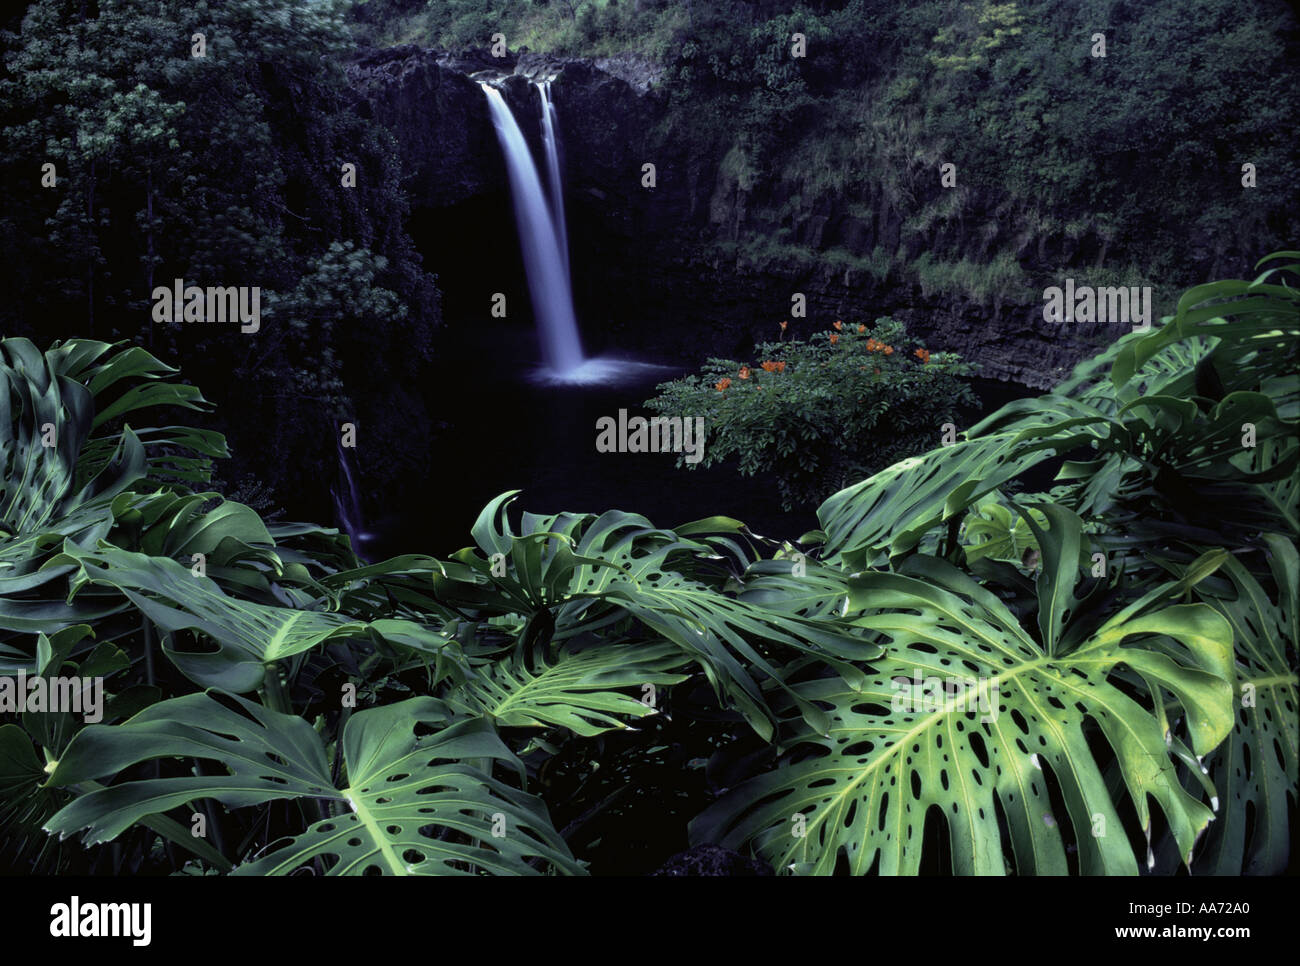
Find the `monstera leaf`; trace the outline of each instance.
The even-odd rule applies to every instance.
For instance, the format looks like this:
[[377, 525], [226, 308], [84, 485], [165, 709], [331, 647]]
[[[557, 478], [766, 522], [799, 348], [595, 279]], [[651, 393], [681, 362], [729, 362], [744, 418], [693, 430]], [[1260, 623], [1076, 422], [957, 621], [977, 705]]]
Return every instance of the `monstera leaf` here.
[[0, 396], [0, 472], [4, 472], [3, 495], [0, 499], [0, 525], [8, 538], [43, 531], [77, 506], [95, 497], [111, 496], [144, 474], [145, 450], [134, 435], [121, 437], [116, 464], [108, 473], [108, 459], [94, 478], [78, 480], [78, 460], [94, 425], [94, 400], [90, 389], [60, 374], [50, 361], [24, 338], [0, 341], [0, 372], [5, 380]]
[[1223, 363], [1215, 369], [1230, 380], [1236, 377], [1245, 360], [1256, 373], [1293, 371], [1297, 337], [1300, 333], [1300, 290], [1293, 284], [1300, 275], [1300, 251], [1276, 252], [1260, 260], [1256, 269], [1269, 265], [1253, 280], [1221, 280], [1190, 288], [1181, 297], [1171, 322], [1143, 338], [1127, 340], [1115, 354], [1111, 377], [1114, 386], [1122, 388], [1143, 371], [1150, 359], [1174, 343], [1193, 338], [1213, 339], [1217, 344], [1215, 352]]
[[206, 761], [217, 773], [125, 781], [85, 792], [47, 821], [46, 829], [63, 837], [85, 829], [86, 843], [110, 841], [136, 822], [197, 800], [213, 799], [233, 809], [283, 799], [309, 799], [331, 804], [341, 813], [315, 822], [294, 839], [269, 844], [270, 852], [237, 868], [237, 874], [272, 875], [322, 867], [330, 875], [394, 874], [537, 874], [547, 866], [566, 873], [583, 872], [552, 827], [543, 803], [493, 777], [468, 761], [501, 762], [519, 771], [522, 767], [485, 721], [477, 718], [449, 725], [445, 706], [428, 697], [361, 711], [348, 720], [341, 741], [347, 784], [335, 787], [322, 739], [307, 722], [233, 696], [224, 703], [207, 694], [193, 694], [159, 703], [115, 728], [90, 727], [79, 734], [49, 777], [51, 787], [73, 787], [118, 773], [141, 762], [176, 757]]
[[971, 505], [1042, 461], [1085, 447], [1121, 452], [1126, 444], [1124, 427], [1094, 407], [1058, 394], [1049, 394], [1037, 399], [1016, 400], [968, 430], [965, 439], [920, 456], [904, 460], [829, 498], [817, 511], [827, 538], [826, 553], [840, 555], [848, 566], [858, 568], [874, 563], [883, 552], [895, 557], [914, 550], [928, 531], [964, 514]]
[[[1231, 630], [1224, 618], [1204, 604], [1166, 606], [1160, 590], [1106, 617], [1079, 585], [1080, 521], [1061, 508], [1044, 505], [1050, 528], [1036, 533], [1044, 554], [1034, 634], [996, 595], [941, 559], [917, 555], [899, 573], [867, 572], [847, 579], [852, 608], [869, 608], [855, 622], [887, 638], [890, 644], [861, 688], [834, 677], [798, 684], [803, 699], [827, 707], [831, 725], [821, 734], [797, 717], [783, 743], [789, 750], [779, 767], [734, 789], [692, 824], [692, 840], [736, 847], [746, 843], [779, 869], [827, 875], [841, 864], [852, 873], [915, 874], [921, 865], [926, 822], [932, 810], [946, 831], [956, 873], [1002, 874], [1008, 862], [1022, 875], [1068, 872], [1068, 846], [1076, 848], [1078, 869], [1087, 874], [1136, 873], [1138, 867], [1095, 747], [1099, 737], [1119, 769], [1121, 785], [1149, 839], [1151, 832], [1150, 798], [1156, 800], [1185, 857], [1215, 813], [1178, 783], [1178, 756], [1167, 741], [1162, 692], [1171, 693], [1185, 712], [1188, 737], [1198, 754], [1208, 754], [1233, 727]], [[1161, 690], [1155, 695], [1115, 676], [1121, 668]], [[1052, 803], [1055, 790], [1066, 812]]]
[[[967, 562], [972, 562], [987, 557], [994, 559], [1018, 562], [1025, 558], [1026, 553], [1039, 550], [1036, 538], [1031, 528], [1014, 508], [1006, 506], [995, 498], [989, 498], [974, 506], [963, 522], [964, 535], [971, 542], [964, 547]], [[1037, 520], [1041, 526], [1047, 524], [1040, 511], [1029, 511], [1038, 514]]]
[[1241, 561], [1229, 556], [1222, 563], [1223, 580], [1206, 579], [1195, 587], [1199, 596], [1227, 617], [1236, 638], [1235, 714], [1232, 734], [1203, 764], [1227, 807], [1208, 835], [1194, 870], [1214, 874], [1279, 874], [1285, 870], [1290, 852], [1290, 830], [1300, 775], [1297, 746], [1300, 729], [1300, 678], [1296, 663], [1296, 647], [1300, 637], [1300, 607], [1297, 603], [1297, 589], [1300, 585], [1300, 558], [1294, 544], [1278, 535], [1268, 537], [1270, 579], [1262, 583]]
[[[1180, 301], [1176, 315], [1149, 333], [1129, 333], [1104, 353], [1079, 365], [1070, 379], [1039, 399], [1016, 400], [971, 428], [956, 443], [904, 461], [829, 498], [818, 510], [828, 552], [855, 569], [871, 565], [883, 554], [899, 557], [915, 550], [926, 533], [964, 513], [975, 502], [1033, 466], [1087, 447], [1097, 451], [1089, 461], [1066, 462], [1057, 479], [1068, 485], [1053, 493], [1081, 514], [1109, 513], [1117, 502], [1128, 507], [1119, 519], [1156, 513], [1165, 518], [1162, 533], [1187, 534], [1188, 520], [1196, 520], [1200, 539], [1223, 543], [1243, 530], [1284, 529], [1300, 533], [1291, 502], [1300, 456], [1296, 419], [1300, 411], [1300, 381], [1294, 374], [1300, 335], [1300, 289], [1284, 282], [1300, 265], [1288, 262], [1270, 268], [1254, 281], [1224, 281], [1191, 289]], [[1220, 508], [1210, 520], [1202, 511], [1206, 503]], [[1294, 259], [1297, 253], [1282, 253], [1271, 258]]]
[[97, 621], [123, 608], [120, 600], [107, 603], [86, 598], [79, 603], [68, 603], [64, 586], [70, 566], [44, 566], [66, 541], [86, 548], [107, 537], [116, 520], [114, 509], [150, 471], [191, 468], [214, 456], [226, 455], [224, 443], [218, 434], [181, 428], [109, 430], [109, 425], [146, 407], [170, 406], [200, 409], [207, 406], [197, 389], [168, 380], [175, 372], [138, 347], [119, 351], [107, 343], [75, 339], [41, 354], [28, 339], [0, 340], [0, 629], [28, 634]]
[[[803, 554], [795, 555], [787, 554], [776, 558], [756, 561], [747, 568], [741, 581], [740, 600], [771, 610], [813, 620], [840, 621], [843, 615], [847, 599], [842, 570]], [[878, 653], [878, 649], [864, 647], [859, 659], [866, 659]]]
[[384, 620], [368, 623], [337, 613], [266, 605], [228, 595], [213, 581], [168, 558], [152, 557], [103, 544], [92, 553], [70, 547], [52, 563], [71, 563], [80, 568], [71, 582], [73, 595], [89, 584], [115, 588], [167, 635], [186, 630], [199, 632], [215, 643], [216, 650], [192, 652], [165, 645], [165, 653], [184, 674], [202, 687], [214, 687], [234, 693], [244, 693], [262, 686], [266, 666], [314, 648], [332, 639], [362, 636], [371, 631], [403, 637], [402, 643], [425, 639], [435, 651], [445, 640], [406, 620]]
[[213, 492], [186, 494], [161, 491], [151, 495], [137, 498], [131, 507], [140, 514], [139, 531], [139, 550], [151, 556], [161, 556], [190, 560], [194, 554], [203, 554], [207, 568], [229, 566], [243, 560], [257, 559], [269, 566], [277, 566], [278, 560], [265, 550], [274, 546], [274, 540], [258, 514], [248, 507], [228, 500]]
[[56, 373], [46, 358], [25, 338], [0, 341], [0, 629], [29, 633], [48, 631], [105, 616], [108, 611], [71, 606], [55, 588], [69, 569], [41, 569], [51, 552], [68, 539], [76, 543], [93, 542], [107, 535], [114, 521], [109, 510], [112, 498], [145, 474], [145, 449], [133, 432], [123, 432], [91, 478], [78, 470], [80, 454], [93, 426], [94, 402], [89, 389]]
[[[480, 516], [473, 533], [484, 557], [466, 549], [442, 565], [434, 577], [435, 595], [444, 605], [479, 609], [487, 615], [519, 614], [527, 621], [520, 635], [526, 647], [540, 641], [562, 642], [598, 628], [637, 623], [646, 639], [669, 641], [701, 667], [714, 689], [764, 737], [771, 736], [774, 722], [759, 680], [785, 688], [781, 666], [770, 656], [775, 648], [840, 663], [869, 658], [877, 649], [836, 618], [813, 619], [756, 605], [697, 578], [699, 556], [718, 556], [717, 547], [705, 539], [706, 523], [682, 528], [692, 536], [653, 527], [644, 517], [615, 510], [602, 514], [522, 515], [523, 534], [514, 534], [504, 511], [513, 492], [494, 499]], [[796, 703], [814, 720], [820, 720], [820, 710], [795, 696]], [[731, 523], [718, 518], [709, 525], [727, 528]]]
[[[196, 387], [173, 381], [180, 371], [165, 364], [140, 347], [123, 347], [93, 340], [72, 340], [53, 347], [46, 354], [49, 366], [61, 379], [74, 381], [86, 387], [95, 400], [94, 433], [80, 455], [81, 468], [88, 476], [110, 446], [114, 435], [103, 430], [119, 420], [162, 406], [203, 411], [212, 408]], [[210, 479], [212, 459], [230, 456], [222, 434], [192, 427], [171, 425], [162, 427], [139, 427], [134, 431], [145, 447], [150, 475], [163, 475], [185, 482], [205, 482]]]
[[[45, 762], [56, 760], [80, 731], [91, 708], [83, 703], [80, 714], [65, 710], [34, 711], [29, 708], [18, 717], [21, 724], [0, 726], [0, 828], [5, 829], [0, 854], [9, 853], [13, 860], [27, 864], [33, 874], [58, 874], [71, 859], [75, 849], [47, 836], [41, 826], [72, 797], [70, 791], [46, 785]], [[78, 624], [49, 636], [37, 635], [35, 664], [26, 670], [49, 679], [59, 675], [90, 680], [110, 678], [130, 666], [125, 654], [116, 646], [105, 641], [95, 645], [87, 642], [91, 628]], [[103, 690], [96, 720], [108, 724], [126, 718], [159, 699], [157, 689], [140, 685], [118, 689], [111, 680], [112, 691]], [[220, 866], [225, 861], [203, 839], [195, 839], [186, 828], [158, 815], [141, 823], [178, 845]]]
[[686, 675], [667, 673], [687, 662], [686, 657], [676, 646], [661, 643], [652, 645], [600, 644], [581, 649], [564, 648], [554, 660], [547, 660], [537, 647], [530, 661], [520, 657], [491, 664], [446, 696], [448, 706], [467, 715], [487, 715], [500, 726], [515, 727], [560, 726], [584, 737], [627, 726], [617, 716], [637, 718], [656, 713], [654, 701], [645, 702], [614, 689], [637, 688], [646, 697], [654, 694], [643, 690], [646, 685], [671, 685], [687, 679]]
[[29, 862], [43, 867], [58, 866], [60, 846], [41, 831], [42, 824], [58, 810], [65, 796], [59, 790], [44, 787], [47, 776], [30, 737], [16, 724], [0, 724], [0, 828], [4, 829], [3, 843], [0, 847], [0, 857], [15, 862]]

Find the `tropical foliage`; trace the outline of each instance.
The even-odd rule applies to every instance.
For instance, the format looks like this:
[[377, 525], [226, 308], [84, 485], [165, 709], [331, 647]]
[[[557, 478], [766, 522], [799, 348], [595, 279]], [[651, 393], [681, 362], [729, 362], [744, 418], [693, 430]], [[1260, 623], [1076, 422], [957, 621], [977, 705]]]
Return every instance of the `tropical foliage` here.
[[[161, 408], [204, 409], [205, 399], [144, 350], [76, 340], [41, 352], [23, 339], [4, 341], [0, 425], [4, 477], [0, 515], [0, 662], [4, 675], [98, 677], [106, 686], [101, 720], [36, 708], [5, 710], [0, 732], [0, 809], [6, 865], [36, 871], [274, 874], [583, 874], [598, 854], [592, 815], [615, 816], [601, 834], [644, 835], [628, 816], [665, 786], [691, 787], [659, 816], [693, 817], [690, 838], [751, 853], [783, 873], [1175, 873], [1280, 873], [1289, 863], [1297, 787], [1298, 490], [1300, 252], [1266, 258], [1258, 278], [1194, 287], [1158, 329], [1126, 336], [1049, 395], [1005, 406], [949, 443], [901, 461], [830, 497], [800, 545], [766, 542], [725, 517], [663, 530], [628, 512], [511, 517], [509, 493], [484, 508], [467, 548], [444, 559], [412, 555], [365, 565], [339, 533], [306, 524], [266, 524], [248, 509], [203, 489], [223, 441], [179, 426], [144, 427]], [[1056, 469], [1049, 492], [1032, 492], [1024, 474]]]
[[[430, 362], [434, 327], [439, 323], [438, 293], [403, 224], [409, 205], [391, 134], [357, 112], [341, 59], [352, 47], [337, 4], [296, 0], [36, 0], [7, 8], [0, 39], [0, 234], [7, 257], [0, 263], [0, 283], [10, 294], [0, 306], [0, 332], [42, 340], [77, 333], [107, 341], [130, 339], [165, 361], [185, 360], [186, 374], [221, 400], [209, 421], [228, 436], [238, 462], [220, 467], [223, 478], [255, 478], [271, 491], [270, 503], [309, 489], [323, 463], [332, 464], [337, 425], [346, 418], [368, 426], [359, 448], [394, 452], [384, 418], [369, 408], [377, 395], [371, 373], [384, 373], [383, 400], [418, 414], [419, 371]], [[152, 322], [156, 287], [170, 288], [178, 278], [188, 285], [260, 289], [260, 332], [231, 340], [224, 326]], [[374, 463], [370, 485], [381, 486], [412, 467], [392, 457]], [[344, 187], [345, 164], [353, 166], [356, 187]]]
[[[1111, 806], [1122, 806], [1137, 820], [1127, 837], [1146, 842], [1145, 866], [1225, 872], [1282, 870], [1289, 851], [1274, 815], [1295, 810], [1297, 724], [1296, 497], [1300, 379], [1295, 372], [1300, 309], [1295, 252], [1272, 256], [1258, 279], [1202, 285], [1185, 293], [1175, 316], [1151, 334], [1130, 334], [1046, 397], [1012, 403], [968, 431], [960, 442], [905, 461], [829, 499], [819, 511], [825, 559], [847, 569], [847, 610], [889, 642], [868, 690], [817, 680], [802, 695], [831, 706], [840, 726], [818, 736], [796, 723], [784, 765], [742, 787], [699, 819], [697, 835], [753, 843], [774, 862], [823, 872], [846, 860], [850, 869], [907, 872], [918, 868], [923, 825], [934, 808], [946, 825], [957, 871], [996, 871], [999, 855], [1020, 871], [1132, 872], [1141, 853], [1124, 846]], [[1017, 497], [1017, 508], [1042, 553], [1036, 575], [962, 547], [963, 523], [985, 529], [980, 501], [1046, 459], [1061, 464], [1051, 493]], [[954, 714], [950, 696], [937, 708], [881, 704], [900, 681], [949, 676], [960, 665], [986, 690], [998, 686], [997, 714]], [[1230, 814], [1249, 800], [1270, 816], [1244, 844], [1243, 816]], [[807, 836], [790, 837], [793, 812], [806, 815]], [[1161, 806], [1159, 827], [1148, 808], [1151, 797]]]
[[734, 461], [742, 475], [762, 475], [775, 481], [786, 509], [824, 499], [844, 485], [930, 447], [947, 423], [955, 430], [959, 408], [974, 404], [974, 396], [964, 378], [975, 371], [954, 353], [932, 352], [907, 336], [904, 325], [890, 318], [879, 318], [874, 324], [835, 322], [831, 329], [811, 340], [783, 340], [755, 346], [756, 362], [710, 359], [700, 372], [662, 385], [647, 407], [672, 417], [705, 417], [709, 433], [703, 460], [691, 467]]

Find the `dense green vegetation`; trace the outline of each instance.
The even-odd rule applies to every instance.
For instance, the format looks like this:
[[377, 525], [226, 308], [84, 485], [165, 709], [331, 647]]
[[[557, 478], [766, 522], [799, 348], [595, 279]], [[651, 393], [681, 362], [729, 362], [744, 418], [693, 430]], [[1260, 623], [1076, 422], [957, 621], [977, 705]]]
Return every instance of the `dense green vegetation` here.
[[[212, 424], [229, 436], [241, 469], [239, 493], [280, 497], [316, 489], [317, 467], [331, 460], [340, 422], [361, 424], [360, 449], [389, 457], [372, 461], [375, 487], [420, 468], [411, 449], [393, 444], [402, 427], [384, 416], [397, 408], [419, 418], [418, 374], [430, 358], [432, 332], [439, 320], [438, 296], [402, 224], [407, 208], [392, 136], [356, 112], [339, 58], [352, 44], [334, 4], [250, 0], [100, 0], [37, 0], [4, 36], [0, 79], [0, 245], [0, 284], [8, 294], [0, 314], [0, 333], [41, 338], [79, 334], [106, 340], [132, 339], [211, 389], [220, 404]], [[263, 319], [258, 336], [243, 336], [224, 325], [153, 323], [151, 293], [180, 277], [189, 286], [259, 286]], [[344, 187], [343, 164], [356, 167], [355, 187]], [[43, 165], [52, 163], [56, 184], [42, 186]], [[195, 34], [204, 35], [202, 56], [195, 56]]]
[[954, 440], [959, 407], [976, 403], [972, 392], [962, 377], [974, 371], [953, 353], [934, 352], [908, 338], [903, 325], [885, 317], [870, 325], [837, 323], [811, 343], [794, 338], [755, 346], [755, 362], [710, 359], [701, 372], [659, 386], [660, 394], [647, 402], [647, 407], [670, 417], [705, 417], [710, 437], [706, 452], [698, 466], [734, 461], [742, 475], [766, 477], [779, 489], [785, 508], [814, 504], [853, 481], [930, 447], [948, 423]]
[[[1256, 258], [1296, 236], [1300, 173], [1290, 129], [1300, 107], [1300, 32], [1293, 10], [1282, 0], [1119, 3], [1114, 0], [922, 0], [815, 0], [794, 4], [763, 0], [451, 0], [436, 3], [370, 0], [356, 7], [364, 39], [445, 47], [486, 46], [492, 33], [503, 33], [510, 48], [573, 55], [632, 53], [662, 67], [661, 88], [674, 106], [660, 134], [663, 145], [722, 160], [718, 193], [741, 192], [745, 211], [738, 237], [728, 237], [723, 219], [715, 239], [776, 267], [828, 257], [864, 267], [894, 285], [974, 298], [1023, 297], [1031, 278], [1075, 265], [1097, 275], [1096, 284], [1154, 284], [1163, 306], [1184, 286], [1211, 277], [1245, 272]], [[818, 217], [848, 214], [844, 227], [826, 236], [812, 229]], [[955, 164], [955, 188], [941, 187], [940, 164]], [[1245, 163], [1256, 166], [1255, 188], [1242, 187]], [[806, 38], [806, 57], [792, 56], [795, 32]], [[1094, 56], [1097, 32], [1106, 35], [1106, 57]]]
[[[775, 545], [720, 517], [665, 530], [623, 512], [509, 518], [510, 493], [484, 508], [469, 547], [445, 559], [411, 555], [363, 566], [336, 532], [309, 525], [264, 523], [253, 510], [203, 489], [222, 439], [180, 427], [142, 429], [159, 407], [203, 408], [206, 402], [145, 350], [76, 339], [41, 352], [23, 338], [3, 341], [0, 400], [0, 661], [6, 673], [104, 676], [109, 691], [102, 723], [37, 710], [5, 715], [0, 730], [0, 834], [10, 866], [49, 870], [374, 874], [579, 873], [599, 850], [595, 837], [645, 838], [646, 824], [626, 818], [637, 801], [670, 791], [658, 823], [691, 816], [690, 837], [751, 851], [782, 873], [913, 873], [941, 853], [956, 873], [1279, 872], [1288, 865], [1297, 776], [1300, 399], [1300, 252], [1270, 258], [1256, 279], [1196, 286], [1153, 332], [1128, 335], [1050, 394], [1009, 404], [946, 445], [905, 460], [830, 497], [803, 545]], [[1015, 491], [1031, 468], [1057, 468], [1050, 493]], [[1015, 526], [1029, 527], [1037, 554], [1022, 554]], [[663, 761], [667, 727], [686, 763]]]
[[[430, 473], [432, 456], [402, 436], [410, 425], [436, 425], [423, 394], [440, 316], [438, 292], [404, 226], [408, 203], [392, 135], [357, 110], [341, 66], [362, 42], [484, 47], [499, 30], [512, 48], [568, 54], [630, 54], [647, 65], [670, 109], [645, 147], [718, 162], [700, 188], [720, 205], [704, 238], [673, 241], [788, 277], [841, 269], [896, 293], [891, 310], [939, 300], [1022, 301], [1065, 268], [1085, 269], [1093, 285], [1156, 283], [1158, 304], [1184, 283], [1244, 271], [1259, 254], [1296, 236], [1300, 178], [1288, 122], [1297, 114], [1296, 21], [1283, 2], [1088, 3], [819, 0], [801, 5], [733, 0], [370, 0], [358, 3], [37, 0], [14, 9], [0, 34], [0, 240], [2, 244], [0, 332], [45, 341], [56, 335], [135, 340], [206, 388], [219, 404], [204, 424], [226, 434], [234, 455], [217, 487], [265, 509], [313, 497], [342, 422], [356, 423], [370, 505], [397, 480]], [[151, 324], [151, 290], [179, 277], [194, 285], [259, 285], [266, 319], [256, 345], [210, 327]], [[956, 164], [956, 188], [941, 188], [938, 166]], [[1093, 32], [1107, 33], [1107, 58], [1091, 56]], [[807, 57], [790, 56], [794, 32], [806, 36]], [[1255, 164], [1257, 187], [1242, 187], [1242, 163]], [[342, 165], [356, 164], [356, 187], [342, 187]], [[55, 186], [42, 187], [43, 165], [54, 165]], [[205, 35], [204, 57], [193, 56], [193, 34]]]
[[[111, 874], [580, 874], [650, 870], [687, 843], [717, 843], [754, 857], [781, 874], [1274, 874], [1293, 868], [1300, 777], [1300, 251], [1254, 264], [1255, 276], [1189, 288], [1163, 323], [1105, 348], [1053, 391], [960, 426], [969, 364], [916, 342], [891, 317], [764, 344], [662, 387], [650, 407], [709, 420], [705, 460], [767, 475], [789, 508], [818, 504], [819, 527], [795, 542], [753, 534], [740, 520], [717, 516], [665, 528], [624, 511], [512, 513], [513, 491], [492, 499], [468, 534], [473, 544], [446, 556], [412, 554], [368, 563], [337, 529], [284, 521], [276, 506], [287, 493], [325, 511], [340, 423], [361, 425], [370, 490], [474, 472], [474, 452], [445, 455], [403, 436], [436, 425], [420, 387], [441, 319], [435, 278], [425, 271], [406, 227], [408, 196], [393, 137], [348, 88], [343, 65], [361, 43], [482, 47], [503, 32], [511, 49], [615, 57], [654, 82], [663, 119], [645, 152], [688, 160], [702, 173], [700, 238], [683, 229], [672, 243], [771, 270], [776, 278], [851, 273], [896, 292], [899, 305], [1031, 298], [1042, 277], [1085, 269], [1092, 284], [1154, 284], [1162, 295], [1204, 278], [1246, 274], [1258, 253], [1297, 237], [1300, 173], [1291, 131], [1299, 105], [1296, 17], [1281, 0], [45, 0], [20, 5], [0, 34], [0, 871]], [[216, 326], [153, 322], [153, 289], [187, 285], [258, 286], [264, 327], [255, 340]], [[103, 682], [102, 705], [53, 710], [26, 687], [71, 678]], [[407, 516], [445, 511], [434, 494]]]

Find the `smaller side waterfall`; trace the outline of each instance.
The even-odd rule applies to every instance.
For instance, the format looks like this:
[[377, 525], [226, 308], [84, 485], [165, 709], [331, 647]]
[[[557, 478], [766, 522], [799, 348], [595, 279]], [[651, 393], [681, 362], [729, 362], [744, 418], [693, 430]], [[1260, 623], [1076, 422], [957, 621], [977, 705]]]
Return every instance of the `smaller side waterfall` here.
[[337, 526], [351, 538], [353, 549], [360, 555], [362, 544], [372, 536], [365, 530], [360, 497], [353, 466], [353, 460], [340, 439], [337, 446], [339, 471], [335, 487], [331, 490]]
[[557, 114], [550, 92], [550, 81], [536, 83], [540, 95], [542, 109], [541, 113], [543, 141], [547, 158], [551, 207], [561, 257], [563, 262], [565, 275], [571, 280], [568, 239], [562, 183]]

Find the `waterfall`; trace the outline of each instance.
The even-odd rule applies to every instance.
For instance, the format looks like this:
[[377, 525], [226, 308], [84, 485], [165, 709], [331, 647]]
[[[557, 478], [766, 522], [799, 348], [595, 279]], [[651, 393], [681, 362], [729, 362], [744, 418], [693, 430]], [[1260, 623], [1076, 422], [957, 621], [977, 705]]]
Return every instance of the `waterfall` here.
[[[552, 164], [554, 208], [561, 213], [560, 218], [554, 217], [546, 199], [538, 172], [521, 130], [500, 92], [487, 83], [480, 83], [487, 97], [495, 130], [505, 156], [529, 288], [546, 365], [552, 374], [560, 378], [583, 365], [584, 359], [574, 311], [567, 267], [567, 251], [562, 253], [562, 201], [559, 195], [558, 151]], [[545, 126], [552, 126], [548, 99], [544, 99]], [[551, 157], [554, 135], [553, 126], [547, 153]]]
[[340, 529], [351, 538], [353, 548], [360, 556], [362, 544], [372, 536], [364, 530], [360, 498], [351, 460], [340, 438], [337, 446], [339, 469], [337, 484], [331, 491], [337, 523]]
[[541, 100], [543, 141], [547, 158], [552, 213], [559, 247], [566, 277], [571, 282], [571, 274], [561, 173], [558, 133], [558, 119], [554, 103], [550, 96], [550, 81], [536, 83]]

